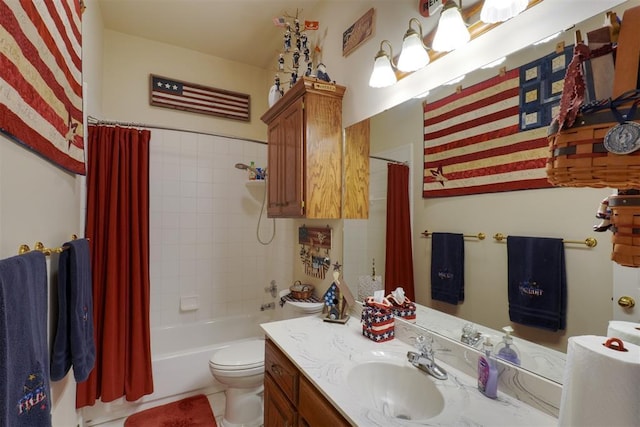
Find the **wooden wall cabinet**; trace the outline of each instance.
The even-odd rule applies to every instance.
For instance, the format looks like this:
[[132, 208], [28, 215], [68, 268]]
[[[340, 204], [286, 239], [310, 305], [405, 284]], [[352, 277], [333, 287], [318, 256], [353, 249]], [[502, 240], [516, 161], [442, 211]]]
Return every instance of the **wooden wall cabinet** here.
[[[342, 100], [346, 87], [328, 83], [312, 78], [304, 77], [285, 93], [260, 119], [268, 125], [268, 180], [267, 213], [269, 217], [284, 218], [302, 218], [335, 219], [341, 218], [343, 213], [343, 169], [345, 165], [343, 145], [342, 112]], [[368, 166], [368, 145], [366, 162]]]
[[321, 427], [328, 426], [337, 427], [350, 425], [325, 397], [301, 374], [295, 366], [270, 340], [266, 338], [265, 343], [264, 417], [264, 427]]

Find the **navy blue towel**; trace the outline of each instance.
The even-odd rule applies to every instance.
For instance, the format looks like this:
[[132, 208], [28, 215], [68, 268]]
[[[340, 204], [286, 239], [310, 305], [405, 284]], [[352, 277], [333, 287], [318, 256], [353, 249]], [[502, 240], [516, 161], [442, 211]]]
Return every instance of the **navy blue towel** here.
[[95, 349], [93, 323], [92, 278], [89, 243], [87, 239], [77, 239], [64, 244], [65, 250], [60, 254], [58, 264], [58, 319], [51, 359], [51, 380], [56, 381], [63, 379], [73, 364], [75, 382], [81, 382], [86, 380], [94, 366], [95, 358]]
[[12, 257], [0, 261], [0, 426], [22, 427], [51, 426], [51, 396], [49, 378], [49, 356], [47, 340], [48, 292], [46, 258], [42, 252], [34, 251]]
[[456, 305], [460, 302], [464, 301], [464, 245], [463, 234], [451, 233], [432, 233], [432, 240], [431, 269], [431, 299], [437, 300]]
[[554, 331], [566, 329], [566, 274], [564, 252], [564, 245], [562, 239], [509, 236], [507, 240], [508, 262], [508, 286], [509, 314], [511, 321], [526, 325]]

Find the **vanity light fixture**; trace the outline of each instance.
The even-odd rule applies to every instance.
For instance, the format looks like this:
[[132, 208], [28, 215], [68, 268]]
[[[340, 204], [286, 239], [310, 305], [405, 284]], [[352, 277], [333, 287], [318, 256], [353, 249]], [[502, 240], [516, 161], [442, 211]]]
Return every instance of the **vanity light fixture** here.
[[528, 6], [529, 0], [485, 0], [480, 14], [480, 21], [490, 24], [506, 21], [516, 16], [525, 10]]
[[[415, 18], [411, 18], [409, 22], [409, 27], [404, 36], [400, 55], [398, 59], [397, 67], [400, 71], [407, 72], [412, 72], [422, 68], [430, 63], [430, 57], [427, 48], [424, 44], [423, 39], [422, 27], [419, 21]], [[418, 28], [417, 32], [410, 24], [415, 23]]]
[[453, 0], [447, 0], [443, 7], [438, 23], [437, 30], [432, 45], [432, 49], [439, 52], [448, 52], [456, 49], [467, 43], [470, 39], [470, 34], [461, 14], [461, 7]]
[[[390, 86], [397, 82], [397, 78], [393, 69], [394, 65], [392, 62], [393, 52], [391, 44], [388, 40], [382, 40], [380, 44], [380, 49], [375, 57], [373, 70], [370, 77], [369, 86], [375, 88], [380, 88]], [[385, 51], [383, 46], [385, 43], [388, 45], [389, 53]]]

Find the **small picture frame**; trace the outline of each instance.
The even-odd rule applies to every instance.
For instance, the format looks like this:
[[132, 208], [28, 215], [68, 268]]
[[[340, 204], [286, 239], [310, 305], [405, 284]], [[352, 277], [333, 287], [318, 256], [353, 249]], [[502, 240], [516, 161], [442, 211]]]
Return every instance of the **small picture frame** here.
[[343, 33], [343, 56], [346, 57], [363, 43], [373, 36], [375, 29], [375, 8], [371, 8], [345, 31]]

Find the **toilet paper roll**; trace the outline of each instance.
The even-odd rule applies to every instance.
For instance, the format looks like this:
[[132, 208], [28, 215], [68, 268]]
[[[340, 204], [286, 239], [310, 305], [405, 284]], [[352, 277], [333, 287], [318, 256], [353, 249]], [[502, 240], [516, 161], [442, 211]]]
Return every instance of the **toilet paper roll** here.
[[608, 325], [607, 336], [610, 337], [616, 337], [621, 339], [625, 342], [630, 342], [637, 345], [640, 345], [640, 323], [631, 322], [623, 321], [610, 321]]
[[568, 341], [567, 359], [564, 372], [559, 419], [559, 426], [631, 426], [640, 424], [640, 406], [637, 402], [640, 395], [640, 346], [624, 342], [624, 346], [628, 351], [624, 352], [608, 348], [602, 345], [610, 338], [590, 335], [571, 337]]

